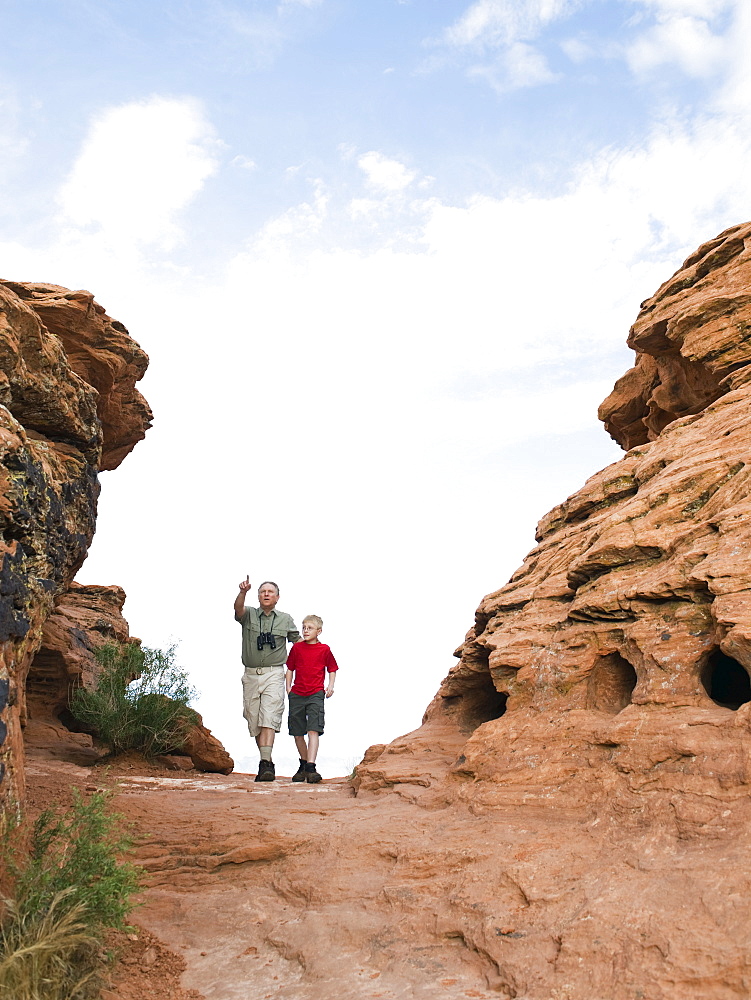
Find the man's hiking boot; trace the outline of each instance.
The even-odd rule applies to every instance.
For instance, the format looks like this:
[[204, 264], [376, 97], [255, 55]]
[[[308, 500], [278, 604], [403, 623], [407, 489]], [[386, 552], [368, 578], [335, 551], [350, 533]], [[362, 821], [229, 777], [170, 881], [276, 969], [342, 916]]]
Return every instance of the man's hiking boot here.
[[275, 781], [275, 767], [272, 761], [268, 761], [261, 759], [258, 766], [258, 772], [255, 779], [256, 782], [269, 781]]
[[306, 782], [306, 762], [300, 759], [300, 764], [297, 772], [293, 775], [291, 780], [294, 782]]
[[322, 781], [322, 777], [317, 771], [314, 764], [307, 766], [305, 774], [304, 779], [308, 783], [318, 783]]

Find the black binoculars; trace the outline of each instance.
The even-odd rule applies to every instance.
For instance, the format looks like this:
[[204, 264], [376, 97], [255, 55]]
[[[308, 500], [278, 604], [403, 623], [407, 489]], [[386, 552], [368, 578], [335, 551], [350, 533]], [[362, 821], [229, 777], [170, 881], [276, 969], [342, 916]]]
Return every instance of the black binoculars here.
[[260, 632], [257, 638], [257, 650], [262, 652], [265, 645], [269, 645], [271, 650], [276, 650], [276, 640], [274, 635], [270, 632]]

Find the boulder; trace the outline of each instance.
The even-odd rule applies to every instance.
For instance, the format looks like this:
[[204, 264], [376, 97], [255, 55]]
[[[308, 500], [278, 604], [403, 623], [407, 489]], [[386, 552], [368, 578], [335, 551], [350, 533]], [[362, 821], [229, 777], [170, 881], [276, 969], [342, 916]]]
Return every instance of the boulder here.
[[234, 768], [234, 762], [221, 743], [202, 723], [202, 718], [197, 712], [197, 722], [188, 732], [181, 751], [190, 757], [196, 769], [205, 772], [212, 772], [224, 774], [230, 774]]

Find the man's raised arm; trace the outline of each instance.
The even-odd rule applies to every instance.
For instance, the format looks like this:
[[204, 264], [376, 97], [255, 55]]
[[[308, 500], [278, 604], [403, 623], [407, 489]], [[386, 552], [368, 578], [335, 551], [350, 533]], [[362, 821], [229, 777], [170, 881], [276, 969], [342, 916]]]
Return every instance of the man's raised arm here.
[[241, 582], [239, 585], [239, 592], [234, 603], [234, 612], [235, 618], [238, 622], [242, 620], [245, 608], [245, 599], [247, 592], [252, 588], [249, 580], [249, 576], [246, 576], [246, 580]]

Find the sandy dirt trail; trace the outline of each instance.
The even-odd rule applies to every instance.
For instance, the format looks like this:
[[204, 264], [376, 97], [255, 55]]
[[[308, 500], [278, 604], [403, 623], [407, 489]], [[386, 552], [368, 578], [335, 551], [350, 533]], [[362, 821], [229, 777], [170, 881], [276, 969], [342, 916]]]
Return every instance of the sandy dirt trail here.
[[[226, 777], [135, 777], [122, 780], [117, 806], [136, 822], [139, 833], [138, 862], [148, 870], [151, 883], [136, 920], [184, 957], [188, 967], [182, 982], [212, 1000], [303, 1000], [332, 994], [340, 998], [498, 998], [499, 992], [488, 989], [487, 965], [447, 928], [436, 933], [428, 898], [442, 889], [434, 861], [429, 861], [432, 835], [446, 836], [438, 814], [419, 809], [393, 795], [386, 810], [382, 798], [356, 799], [345, 778], [310, 786], [282, 778], [271, 784], [256, 784], [251, 776], [236, 774]], [[407, 862], [408, 844], [423, 858], [421, 872]], [[439, 863], [447, 861], [444, 845]]]
[[281, 778], [270, 784], [255, 783], [252, 776], [165, 772], [142, 766], [102, 769], [38, 759], [29, 765], [36, 790], [116, 784], [116, 807], [133, 825], [137, 860], [149, 875], [134, 922], [147, 930], [147, 947], [137, 941], [121, 960], [106, 1000], [365, 1000], [678, 1000], [690, 996], [726, 1000], [747, 996], [748, 891], [741, 873], [748, 854], [747, 796], [728, 806], [724, 832], [689, 837], [666, 825], [633, 821], [530, 794], [526, 801], [484, 802], [498, 791], [473, 782], [456, 766], [456, 746], [421, 748], [413, 734], [407, 752], [391, 753], [392, 783], [355, 794], [346, 778], [309, 786]]

